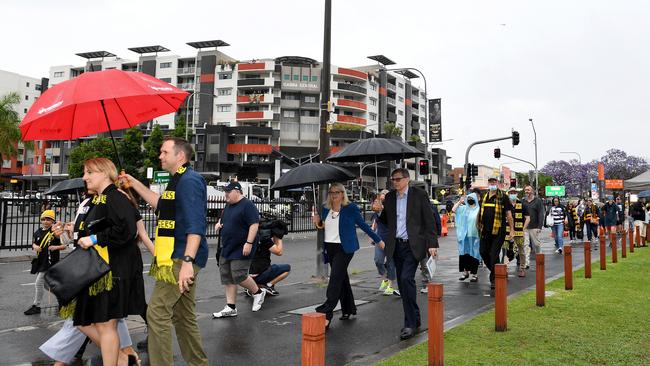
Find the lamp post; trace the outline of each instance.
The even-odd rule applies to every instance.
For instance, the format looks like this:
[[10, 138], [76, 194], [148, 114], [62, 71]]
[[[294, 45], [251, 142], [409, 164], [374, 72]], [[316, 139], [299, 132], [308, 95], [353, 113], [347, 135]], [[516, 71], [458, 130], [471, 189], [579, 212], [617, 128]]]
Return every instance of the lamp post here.
[[[200, 92], [194, 91], [196, 92], [191, 93], [186, 100], [186, 119], [185, 124], [186, 122], [185, 130], [186, 128], [185, 138], [186, 142], [188, 139], [188, 135], [189, 127], [188, 129], [189, 117], [189, 109], [190, 99], [194, 97], [195, 95], [199, 95], [199, 104], [200, 102], [200, 95], [207, 95], [213, 98], [218, 97], [215, 95], [210, 93]], [[194, 115], [194, 108], [191, 110], [193, 111], [192, 126], [193, 132], [195, 136], [195, 162], [198, 154], [198, 136], [196, 132], [195, 120]]]
[[529, 118], [529, 120], [533, 129], [534, 135], [535, 156], [535, 191], [537, 195], [538, 193], [538, 189], [539, 185], [538, 178], [538, 166], [537, 145], [537, 139], [535, 127], [532, 118]]

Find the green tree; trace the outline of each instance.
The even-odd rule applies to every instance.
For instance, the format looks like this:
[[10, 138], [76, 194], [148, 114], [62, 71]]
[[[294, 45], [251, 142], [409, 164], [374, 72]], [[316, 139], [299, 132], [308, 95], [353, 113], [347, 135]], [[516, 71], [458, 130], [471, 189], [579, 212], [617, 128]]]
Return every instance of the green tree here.
[[[186, 114], [181, 114], [176, 117], [175, 122], [175, 126], [174, 130], [170, 134], [170, 136], [175, 137], [179, 137], [185, 139], [186, 137], [186, 129], [188, 128], [186, 120]], [[187, 140], [191, 142], [193, 139], [193, 132], [191, 128], [187, 132]]]
[[145, 178], [144, 161], [144, 157], [142, 151], [142, 144], [143, 136], [142, 131], [138, 128], [131, 128], [126, 131], [123, 139], [119, 142], [118, 147], [122, 161], [124, 170], [128, 173], [139, 179]]
[[409, 139], [412, 142], [421, 142], [421, 137], [418, 135], [411, 135]]
[[365, 129], [365, 127], [360, 125], [355, 125], [344, 123], [335, 123], [332, 125], [332, 129], [336, 130], [355, 131], [360, 131]]
[[83, 176], [83, 163], [90, 158], [103, 157], [110, 159], [115, 162], [115, 154], [111, 139], [100, 137], [93, 140], [83, 142], [71, 150], [68, 172], [70, 178], [80, 177]]
[[[545, 186], [553, 186], [553, 177], [549, 175], [542, 173], [538, 173], [539, 185], [539, 189], [541, 193], [545, 192]], [[528, 173], [516, 173], [517, 184], [519, 187], [523, 187], [526, 185], [531, 184]]]
[[144, 167], [151, 167], [155, 170], [159, 170], [161, 169], [159, 157], [160, 153], [160, 148], [162, 144], [164, 137], [160, 125], [155, 124], [152, 130], [151, 134], [147, 140], [144, 145], [145, 149]]
[[[17, 155], [17, 143], [21, 141], [21, 133], [19, 128], [20, 120], [19, 114], [15, 111], [15, 106], [20, 103], [20, 97], [16, 92], [12, 92], [0, 97], [0, 175], [2, 170], [2, 162], [5, 158], [9, 159]], [[33, 142], [25, 142], [24, 144], [26, 149], [33, 149]]]
[[389, 122], [384, 124], [384, 130], [388, 138], [390, 138], [394, 136], [399, 137], [401, 136], [402, 132], [402, 128], [398, 127], [394, 122]]

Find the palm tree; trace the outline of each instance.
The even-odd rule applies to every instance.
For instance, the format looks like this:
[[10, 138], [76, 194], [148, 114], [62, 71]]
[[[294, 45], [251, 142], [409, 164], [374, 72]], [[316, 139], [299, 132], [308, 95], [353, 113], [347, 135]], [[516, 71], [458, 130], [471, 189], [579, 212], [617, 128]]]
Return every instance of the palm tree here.
[[[0, 160], [4, 160], [5, 157], [9, 159], [17, 154], [17, 150], [16, 147], [18, 142], [21, 141], [21, 133], [19, 128], [20, 118], [18, 113], [15, 109], [14, 106], [20, 103], [20, 96], [15, 92], [11, 92], [0, 97]], [[27, 149], [34, 145], [31, 143], [25, 145]], [[2, 164], [0, 164], [0, 177], [2, 172]]]

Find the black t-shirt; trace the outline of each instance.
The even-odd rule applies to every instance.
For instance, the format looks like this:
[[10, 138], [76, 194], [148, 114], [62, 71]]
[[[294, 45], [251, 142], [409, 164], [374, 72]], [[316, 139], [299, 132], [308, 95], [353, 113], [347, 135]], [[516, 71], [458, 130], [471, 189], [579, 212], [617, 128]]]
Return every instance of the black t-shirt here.
[[[495, 210], [495, 206], [487, 206], [490, 205], [494, 205], [498, 196], [496, 194], [491, 198], [488, 193], [487, 198], [485, 202], [487, 204], [483, 209], [483, 213], [481, 217], [481, 222], [483, 226], [482, 234], [491, 235], [492, 230], [494, 221]], [[506, 219], [506, 215], [507, 211], [513, 211], [513, 207], [507, 195], [503, 194], [501, 196], [501, 208], [502, 206], [501, 215], [501, 227], [499, 231], [500, 235], [505, 233], [505, 229], [508, 225]]]
[[251, 263], [250, 272], [252, 274], [259, 274], [263, 273], [266, 269], [270, 267], [271, 263], [271, 254], [270, 249], [274, 244], [272, 240], [261, 240], [257, 247], [255, 254]]
[[[55, 264], [59, 261], [60, 255], [59, 250], [50, 250], [50, 246], [56, 246], [60, 245], [60, 239], [52, 235], [50, 235], [47, 240], [43, 244], [42, 249], [39, 253], [37, 257], [36, 272], [43, 272], [47, 270], [50, 266]], [[36, 246], [40, 245], [43, 239], [52, 229], [45, 230], [42, 228], [40, 228], [34, 232], [33, 237], [33, 241]]]

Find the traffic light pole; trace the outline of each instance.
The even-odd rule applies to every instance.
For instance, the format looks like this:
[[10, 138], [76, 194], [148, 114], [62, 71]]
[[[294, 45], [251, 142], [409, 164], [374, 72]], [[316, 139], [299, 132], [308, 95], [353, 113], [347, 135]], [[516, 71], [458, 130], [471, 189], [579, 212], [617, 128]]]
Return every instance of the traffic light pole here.
[[519, 158], [502, 153], [501, 154], [501, 155], [515, 160], [529, 164], [536, 170], [538, 168], [533, 163]]
[[[466, 151], [465, 158], [465, 171], [467, 172], [468, 167], [469, 163], [469, 154], [472, 147], [476, 145], [505, 140], [511, 139], [513, 138], [512, 134], [511, 136], [491, 139], [483, 140], [476, 141], [469, 145]], [[472, 180], [471, 176], [468, 176], [466, 180], [465, 185], [466, 189], [469, 189], [471, 186], [471, 180]]]

